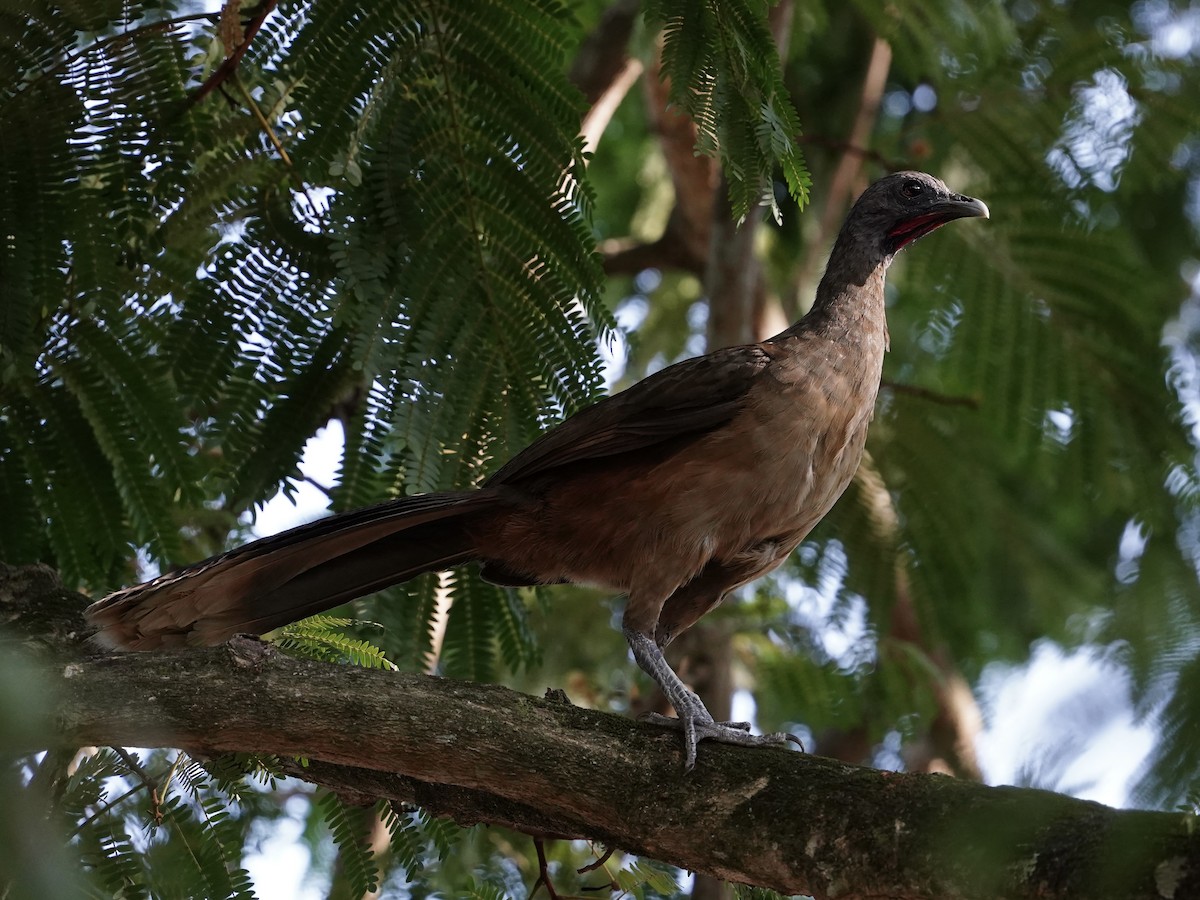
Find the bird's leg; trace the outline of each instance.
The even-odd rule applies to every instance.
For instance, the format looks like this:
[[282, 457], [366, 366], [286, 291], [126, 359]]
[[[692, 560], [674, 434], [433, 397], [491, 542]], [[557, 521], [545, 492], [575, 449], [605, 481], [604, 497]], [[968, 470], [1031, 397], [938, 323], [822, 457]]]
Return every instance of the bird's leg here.
[[685, 744], [685, 770], [690, 771], [695, 765], [697, 743], [704, 739], [746, 746], [776, 746], [789, 741], [800, 743], [794, 736], [782, 733], [759, 735], [749, 734], [750, 723], [717, 723], [698, 696], [686, 687], [667, 662], [661, 649], [651, 636], [626, 626], [623, 631], [637, 663], [659, 686], [677, 714], [678, 719], [654, 715], [650, 717], [655, 721], [683, 729]]

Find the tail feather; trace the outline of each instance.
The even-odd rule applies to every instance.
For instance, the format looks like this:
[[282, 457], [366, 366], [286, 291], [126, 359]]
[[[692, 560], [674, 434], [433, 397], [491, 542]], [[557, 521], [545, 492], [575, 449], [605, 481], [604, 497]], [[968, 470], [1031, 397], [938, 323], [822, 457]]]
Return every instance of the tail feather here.
[[437, 571], [470, 560], [476, 552], [464, 526], [477, 515], [495, 507], [498, 493], [487, 489], [473, 492], [428, 494], [394, 501], [321, 519], [258, 541], [110, 595], [91, 605], [85, 614], [98, 629], [94, 639], [106, 646], [142, 650], [173, 646], [218, 643], [237, 633], [259, 634], [429, 571]]

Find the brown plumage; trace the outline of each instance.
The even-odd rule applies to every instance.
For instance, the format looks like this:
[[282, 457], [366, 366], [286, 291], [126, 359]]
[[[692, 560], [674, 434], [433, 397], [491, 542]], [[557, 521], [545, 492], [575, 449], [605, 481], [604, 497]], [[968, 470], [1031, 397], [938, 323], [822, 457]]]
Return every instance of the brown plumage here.
[[100, 642], [138, 651], [182, 644], [215, 644], [238, 632], [262, 633], [423, 573], [476, 560], [484, 577], [509, 586], [577, 581], [627, 593], [623, 629], [639, 665], [659, 683], [681, 719], [689, 769], [701, 737], [742, 744], [779, 743], [784, 735], [755, 736], [743, 725], [716, 723], [665, 662], [661, 648], [716, 605], [731, 590], [775, 569], [837, 501], [858, 467], [875, 404], [887, 342], [883, 292], [885, 271], [898, 249], [955, 218], [989, 215], [984, 203], [951, 192], [935, 177], [901, 172], [877, 181], [860, 196], [841, 230], [810, 312], [793, 327], [759, 344], [731, 347], [676, 364], [575, 415], [537, 440], [474, 491], [420, 495], [321, 519], [108, 596], [88, 608]]

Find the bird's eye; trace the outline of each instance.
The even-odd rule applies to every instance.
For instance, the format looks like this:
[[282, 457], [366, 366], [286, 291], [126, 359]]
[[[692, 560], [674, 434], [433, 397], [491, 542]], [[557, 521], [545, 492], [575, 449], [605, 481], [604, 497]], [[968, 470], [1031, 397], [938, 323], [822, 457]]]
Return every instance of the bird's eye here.
[[903, 196], [909, 199], [915, 198], [921, 194], [923, 190], [923, 185], [919, 182], [915, 180], [909, 180], [904, 183], [901, 188], [901, 192]]

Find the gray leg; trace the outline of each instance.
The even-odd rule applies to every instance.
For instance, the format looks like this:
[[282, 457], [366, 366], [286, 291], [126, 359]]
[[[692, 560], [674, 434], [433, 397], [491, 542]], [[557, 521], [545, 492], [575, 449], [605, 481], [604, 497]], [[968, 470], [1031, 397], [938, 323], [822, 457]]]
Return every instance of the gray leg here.
[[624, 634], [638, 664], [659, 686], [678, 715], [678, 721], [657, 715], [650, 718], [683, 729], [685, 742], [685, 770], [689, 771], [695, 766], [697, 742], [706, 738], [720, 742], [748, 746], [777, 746], [788, 741], [799, 742], [794, 736], [782, 733], [763, 735], [749, 734], [749, 723], [719, 723], [715, 721], [698, 696], [687, 688], [668, 664], [661, 649], [650, 636], [626, 627]]

